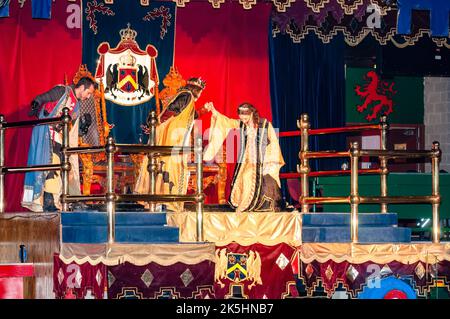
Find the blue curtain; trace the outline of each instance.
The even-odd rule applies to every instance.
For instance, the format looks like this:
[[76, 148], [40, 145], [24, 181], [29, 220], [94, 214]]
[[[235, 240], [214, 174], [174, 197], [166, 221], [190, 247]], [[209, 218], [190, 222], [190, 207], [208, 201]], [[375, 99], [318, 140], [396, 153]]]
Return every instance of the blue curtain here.
[[[345, 44], [342, 36], [336, 36], [329, 44], [325, 44], [313, 34], [309, 35], [299, 43], [294, 43], [288, 35], [279, 35], [273, 39], [269, 31], [270, 70], [271, 98], [273, 117], [273, 125], [283, 131], [291, 131], [298, 130], [296, 123], [302, 113], [309, 113], [311, 128], [321, 128], [345, 126], [345, 69], [344, 58]], [[296, 166], [299, 162], [298, 153], [300, 149], [300, 137], [285, 137], [280, 139], [280, 144], [286, 163], [281, 172], [296, 172]], [[342, 150], [346, 149], [344, 134], [310, 137], [310, 150]], [[341, 164], [348, 159], [328, 159], [317, 161], [310, 161], [311, 170], [319, 170], [340, 169]], [[285, 181], [282, 182], [284, 196], [288, 198]]]

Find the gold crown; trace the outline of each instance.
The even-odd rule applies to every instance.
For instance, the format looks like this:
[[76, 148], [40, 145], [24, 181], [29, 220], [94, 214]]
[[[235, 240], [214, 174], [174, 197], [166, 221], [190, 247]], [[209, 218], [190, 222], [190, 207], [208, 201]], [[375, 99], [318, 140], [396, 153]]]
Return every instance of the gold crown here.
[[121, 40], [132, 40], [134, 41], [137, 35], [137, 32], [134, 30], [130, 28], [130, 23], [128, 23], [126, 29], [121, 29], [119, 32], [119, 33], [121, 36]]
[[202, 89], [204, 89], [206, 85], [206, 82], [199, 77], [200, 78], [190, 78], [187, 82], [188, 85], [191, 85], [196, 86]]
[[128, 52], [128, 54], [124, 55], [122, 55], [119, 59], [120, 64], [123, 66], [134, 66], [136, 62], [136, 58], [133, 56]]

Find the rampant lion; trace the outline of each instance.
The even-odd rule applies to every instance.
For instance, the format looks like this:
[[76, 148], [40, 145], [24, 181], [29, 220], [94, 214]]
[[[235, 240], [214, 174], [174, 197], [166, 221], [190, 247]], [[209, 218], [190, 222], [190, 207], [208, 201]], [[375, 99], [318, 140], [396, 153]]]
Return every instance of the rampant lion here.
[[372, 114], [367, 115], [366, 118], [369, 122], [376, 118], [378, 114], [384, 106], [388, 108], [384, 111], [384, 115], [388, 115], [393, 112], [393, 104], [392, 97], [398, 92], [393, 90], [393, 82], [390, 84], [384, 81], [380, 81], [378, 76], [375, 71], [370, 71], [366, 74], [365, 78], [369, 80], [368, 84], [364, 85], [364, 89], [362, 90], [360, 85], [356, 85], [355, 90], [356, 94], [361, 97], [365, 99], [363, 104], [357, 106], [358, 112], [362, 112], [370, 105], [375, 102], [377, 102], [372, 109]]

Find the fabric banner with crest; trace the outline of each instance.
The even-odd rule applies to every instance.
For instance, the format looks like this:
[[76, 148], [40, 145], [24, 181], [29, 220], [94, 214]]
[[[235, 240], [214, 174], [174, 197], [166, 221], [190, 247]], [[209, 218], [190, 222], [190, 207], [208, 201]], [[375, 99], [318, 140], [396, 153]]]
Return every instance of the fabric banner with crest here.
[[145, 6], [136, 1], [129, 2], [119, 1], [109, 4], [96, 0], [83, 0], [83, 61], [94, 75], [99, 83], [103, 84], [104, 89], [108, 122], [115, 125], [111, 132], [116, 141], [120, 143], [134, 143], [145, 142], [146, 137], [143, 133], [141, 127], [145, 122], [149, 112], [155, 108], [155, 98], [158, 94], [158, 85], [169, 71], [173, 63], [174, 47], [174, 33], [176, 9], [175, 3], [158, 1]]

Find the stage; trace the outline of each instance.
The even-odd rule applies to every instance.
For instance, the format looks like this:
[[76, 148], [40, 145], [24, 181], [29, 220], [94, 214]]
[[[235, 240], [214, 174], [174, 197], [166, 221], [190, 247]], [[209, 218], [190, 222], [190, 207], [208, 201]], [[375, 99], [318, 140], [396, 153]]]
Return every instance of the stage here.
[[28, 263], [34, 264], [36, 270], [31, 281], [27, 283], [28, 297], [39, 298], [194, 298], [248, 298], [252, 299], [313, 298], [449, 298], [450, 256], [450, 243], [433, 244], [424, 242], [355, 244], [349, 243], [320, 243], [302, 242], [302, 222], [310, 223], [304, 214], [296, 212], [286, 213], [256, 213], [204, 212], [204, 242], [195, 242], [195, 213], [191, 212], [167, 213], [167, 225], [179, 228], [179, 243], [140, 244], [136, 243], [92, 244], [60, 243], [60, 214], [4, 214], [0, 216], [2, 263], [18, 263], [19, 242], [25, 245], [28, 255]]

